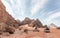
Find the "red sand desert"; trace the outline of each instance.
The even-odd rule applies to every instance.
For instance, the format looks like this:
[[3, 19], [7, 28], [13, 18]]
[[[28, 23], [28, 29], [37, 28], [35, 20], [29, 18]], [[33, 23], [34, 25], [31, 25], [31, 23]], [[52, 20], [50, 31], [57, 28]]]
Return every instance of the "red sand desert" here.
[[44, 32], [44, 28], [40, 28], [40, 32], [37, 32], [29, 31], [28, 34], [24, 33], [20, 33], [22, 32], [17, 29], [16, 30], [14, 34], [10, 34], [9, 36], [3, 35], [1, 35], [1, 38], [60, 38], [60, 29], [52, 28], [50, 29], [50, 33], [46, 33]]

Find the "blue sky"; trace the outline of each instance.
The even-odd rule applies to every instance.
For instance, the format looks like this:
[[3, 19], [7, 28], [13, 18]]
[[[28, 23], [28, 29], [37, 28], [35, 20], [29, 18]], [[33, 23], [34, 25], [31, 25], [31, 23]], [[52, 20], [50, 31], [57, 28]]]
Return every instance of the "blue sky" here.
[[57, 25], [58, 26], [60, 26], [60, 0], [2, 0], [2, 1], [6, 7], [6, 9], [9, 13], [10, 14], [16, 19], [18, 19], [22, 20], [26, 17], [32, 18], [36, 19], [36, 18], [40, 19], [43, 24], [48, 24], [53, 23]]

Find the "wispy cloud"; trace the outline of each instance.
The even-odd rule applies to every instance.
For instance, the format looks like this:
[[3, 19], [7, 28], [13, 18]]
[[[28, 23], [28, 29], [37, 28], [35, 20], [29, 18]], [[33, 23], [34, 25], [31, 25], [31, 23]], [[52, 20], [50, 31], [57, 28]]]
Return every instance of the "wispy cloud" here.
[[43, 9], [44, 5], [45, 4], [47, 0], [32, 0], [32, 5], [31, 14], [33, 14], [38, 13], [36, 12], [40, 9]]
[[60, 17], [60, 12], [55, 12], [57, 13], [54, 13], [49, 16], [48, 17], [49, 22], [50, 21], [56, 18]]

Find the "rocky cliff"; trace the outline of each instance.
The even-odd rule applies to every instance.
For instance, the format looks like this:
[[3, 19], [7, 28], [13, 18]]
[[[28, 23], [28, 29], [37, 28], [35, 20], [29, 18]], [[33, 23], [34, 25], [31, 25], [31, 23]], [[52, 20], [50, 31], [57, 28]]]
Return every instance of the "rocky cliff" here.
[[17, 24], [16, 20], [6, 11], [6, 8], [1, 1], [1, 0], [0, 1], [0, 23], [3, 22], [7, 24], [7, 25], [16, 26]]

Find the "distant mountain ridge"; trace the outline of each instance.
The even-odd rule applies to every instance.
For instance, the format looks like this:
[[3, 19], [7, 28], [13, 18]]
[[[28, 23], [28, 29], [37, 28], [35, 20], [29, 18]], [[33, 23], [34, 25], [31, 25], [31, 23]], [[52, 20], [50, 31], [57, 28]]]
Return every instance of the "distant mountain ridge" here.
[[57, 28], [57, 26], [53, 23], [52, 23], [48, 25], [50, 26], [48, 27], [52, 27]]

